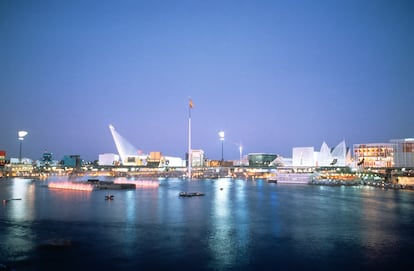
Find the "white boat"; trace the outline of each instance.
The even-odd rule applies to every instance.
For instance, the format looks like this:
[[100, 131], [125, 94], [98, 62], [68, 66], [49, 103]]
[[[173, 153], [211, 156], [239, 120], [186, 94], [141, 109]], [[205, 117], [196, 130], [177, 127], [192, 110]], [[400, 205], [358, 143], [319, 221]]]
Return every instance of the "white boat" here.
[[268, 182], [270, 183], [285, 184], [308, 184], [311, 182], [312, 178], [312, 174], [304, 173], [279, 173], [276, 175], [268, 178]]

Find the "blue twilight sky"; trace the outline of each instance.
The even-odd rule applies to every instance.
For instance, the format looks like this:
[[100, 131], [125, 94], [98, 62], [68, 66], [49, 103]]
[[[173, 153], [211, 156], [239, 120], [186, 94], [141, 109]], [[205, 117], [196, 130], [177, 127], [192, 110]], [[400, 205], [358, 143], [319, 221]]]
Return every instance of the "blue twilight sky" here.
[[192, 123], [192, 148], [203, 149], [208, 158], [221, 159], [221, 147], [217, 132], [225, 130], [224, 159], [239, 159], [238, 143], [242, 143], [244, 152], [269, 152], [291, 157], [292, 147], [313, 146], [318, 150], [324, 140], [331, 148], [344, 139], [347, 144], [387, 142], [391, 139], [414, 137], [413, 113], [414, 89], [414, 1], [348, 0], [266, 1], [262, 0], [180, 1], [108, 1], [0, 0], [0, 94], [1, 104], [0, 149], [6, 150], [8, 158], [18, 157], [19, 147], [16, 131], [23, 129], [29, 132], [23, 143], [23, 156], [38, 159], [46, 148], [58, 160], [66, 154], [79, 154], [86, 160], [96, 160], [100, 153], [117, 152], [107, 125], [112, 124], [119, 133], [144, 152], [159, 151], [166, 155], [184, 157], [188, 144], [188, 97], [193, 98]]

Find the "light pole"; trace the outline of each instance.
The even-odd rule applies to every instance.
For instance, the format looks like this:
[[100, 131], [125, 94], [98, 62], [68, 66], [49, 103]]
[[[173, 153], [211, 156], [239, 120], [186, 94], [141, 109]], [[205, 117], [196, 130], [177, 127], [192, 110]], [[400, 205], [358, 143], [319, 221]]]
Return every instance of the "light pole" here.
[[220, 131], [219, 133], [219, 137], [221, 142], [221, 166], [223, 166], [224, 158], [224, 141], [225, 135], [224, 131]]
[[240, 161], [240, 166], [242, 166], [242, 147], [241, 143], [239, 147]]
[[26, 131], [18, 131], [18, 138], [20, 142], [19, 158], [19, 163], [22, 163], [22, 144], [24, 137], [29, 133]]

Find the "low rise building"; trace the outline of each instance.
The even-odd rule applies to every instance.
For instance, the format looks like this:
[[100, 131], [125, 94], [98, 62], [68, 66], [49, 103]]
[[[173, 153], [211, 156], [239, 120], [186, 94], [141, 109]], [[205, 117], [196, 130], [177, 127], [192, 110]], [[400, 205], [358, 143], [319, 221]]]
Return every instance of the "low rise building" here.
[[98, 164], [101, 166], [110, 166], [119, 165], [120, 158], [118, 154], [110, 153], [105, 153], [103, 154], [99, 154]]
[[269, 167], [273, 161], [277, 158], [277, 154], [259, 153], [252, 153], [248, 154], [249, 167]]
[[366, 168], [366, 167], [375, 168], [388, 168], [394, 166], [394, 144], [390, 143], [367, 143], [363, 144], [353, 144], [354, 156], [354, 160], [357, 167], [361, 167]]
[[64, 167], [79, 168], [82, 166], [82, 161], [80, 157], [80, 155], [65, 155], [63, 158], [63, 163], [62, 163]]
[[393, 139], [389, 141], [393, 144], [394, 154], [394, 167], [407, 168], [413, 168], [414, 166], [414, 138], [407, 138], [403, 139]]
[[294, 147], [292, 150], [292, 166], [306, 166], [311, 167], [315, 166], [315, 154], [314, 147]]
[[321, 146], [319, 151], [315, 151], [313, 147], [297, 147], [293, 148], [292, 153], [292, 166], [295, 167], [346, 167], [351, 165], [351, 154], [349, 150], [346, 146], [345, 141], [341, 141], [336, 147], [331, 149], [324, 141]]
[[204, 161], [204, 151], [200, 149], [194, 149], [192, 150], [191, 151], [191, 166], [194, 167], [203, 167], [205, 166]]

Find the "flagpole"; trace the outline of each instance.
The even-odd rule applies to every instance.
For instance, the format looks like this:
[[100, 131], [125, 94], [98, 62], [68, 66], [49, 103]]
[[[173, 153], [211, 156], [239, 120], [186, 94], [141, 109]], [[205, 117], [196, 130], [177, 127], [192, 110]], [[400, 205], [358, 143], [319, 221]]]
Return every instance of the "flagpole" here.
[[190, 98], [189, 103], [189, 109], [188, 126], [188, 177], [190, 180], [192, 176], [191, 171], [192, 162], [191, 147], [191, 114], [192, 102]]

